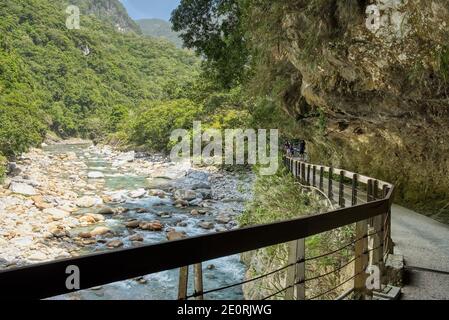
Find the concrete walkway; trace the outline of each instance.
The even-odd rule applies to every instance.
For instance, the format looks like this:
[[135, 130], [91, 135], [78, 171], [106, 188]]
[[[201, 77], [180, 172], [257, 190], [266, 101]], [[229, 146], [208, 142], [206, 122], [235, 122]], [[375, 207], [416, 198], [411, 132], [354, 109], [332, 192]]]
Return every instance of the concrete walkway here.
[[[392, 237], [395, 244], [395, 254], [400, 254], [404, 256], [407, 269], [406, 273], [405, 286], [402, 290], [403, 294], [401, 299], [408, 300], [449, 300], [449, 226], [407, 209], [400, 206], [394, 205], [392, 212]], [[443, 271], [448, 274], [439, 273], [436, 271]]]

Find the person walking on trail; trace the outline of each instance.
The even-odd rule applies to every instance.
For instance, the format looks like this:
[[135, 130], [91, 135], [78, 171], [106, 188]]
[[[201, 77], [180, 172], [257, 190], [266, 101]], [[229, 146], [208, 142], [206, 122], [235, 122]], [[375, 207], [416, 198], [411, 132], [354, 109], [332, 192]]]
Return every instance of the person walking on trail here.
[[288, 141], [284, 143], [284, 151], [287, 156], [289, 156], [290, 146], [289, 148], [289, 143]]
[[301, 140], [299, 146], [299, 153], [301, 158], [304, 159], [305, 154], [306, 150], [306, 144], [305, 140]]
[[294, 146], [293, 144], [290, 144], [289, 150], [290, 156], [294, 156], [295, 151]]

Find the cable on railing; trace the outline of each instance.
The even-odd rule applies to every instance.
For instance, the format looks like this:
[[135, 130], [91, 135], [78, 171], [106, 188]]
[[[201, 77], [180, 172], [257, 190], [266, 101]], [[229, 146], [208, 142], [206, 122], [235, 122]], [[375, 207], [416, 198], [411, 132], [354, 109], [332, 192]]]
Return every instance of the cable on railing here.
[[331, 289], [326, 291], [326, 292], [321, 293], [311, 298], [305, 300], [314, 300], [323, 296], [329, 294], [329, 293], [334, 291], [345, 284], [354, 279], [358, 276], [364, 272], [365, 271], [361, 271], [343, 282], [339, 284]]
[[[375, 235], [380, 233], [382, 231], [378, 231], [366, 235], [353, 241], [345, 246], [331, 252], [322, 255], [296, 261], [278, 269], [257, 277], [236, 283], [222, 287], [208, 290], [201, 292], [196, 292], [186, 297], [186, 299], [195, 298], [199, 296], [208, 294], [228, 289], [256, 281], [272, 275], [282, 271], [297, 264], [302, 263], [309, 261], [320, 259], [327, 256], [332, 255], [347, 248], [364, 239]], [[357, 259], [361, 257], [361, 254], [343, 265], [332, 271], [322, 275], [311, 278], [295, 283], [295, 285], [314, 280], [324, 277], [337, 272], [341, 270]], [[366, 254], [381, 247], [379, 247], [363, 253]], [[282, 291], [288, 290], [287, 288]]]
[[293, 285], [290, 285], [280, 290], [275, 293], [268, 296], [260, 300], [267, 300], [283, 292], [284, 292], [289, 289], [293, 287]]
[[356, 261], [357, 258], [355, 258], [353, 259], [339, 267], [335, 269], [330, 272], [317, 276], [310, 278], [304, 280], [303, 283], [308, 282], [322, 278], [337, 272], [341, 270], [346, 267], [352, 263]]
[[[337, 289], [351, 280], [352, 280], [359, 275], [365, 272], [365, 270], [362, 271], [356, 274], [350, 278], [338, 284], [338, 285], [327, 291], [311, 298], [307, 299], [308, 300], [313, 300], [325, 295]], [[381, 245], [375, 248], [373, 248], [364, 252], [364, 253], [354, 258], [354, 261], [362, 256], [367, 254], [382, 247], [383, 244], [381, 244]], [[299, 284], [309, 281], [314, 280], [312, 279], [307, 279], [298, 283]], [[326, 275], [321, 275], [323, 276], [315, 277], [316, 278], [320, 278]]]
[[356, 239], [344, 246], [331, 252], [305, 259], [306, 262], [309, 261], [320, 259], [339, 252], [347, 248], [356, 244], [356, 243], [369, 237], [371, 237], [382, 232], [382, 230], [380, 230], [366, 235], [360, 238]]
[[219, 291], [224, 290], [235, 287], [241, 285], [256, 281], [274, 274], [282, 271], [290, 267], [295, 265], [301, 262], [296, 262], [287, 265], [283, 267], [260, 276], [250, 279], [237, 283], [218, 288], [208, 290], [201, 292], [197, 292], [190, 295], [186, 297], [188, 299], [197, 297], [201, 295], [204, 295]]

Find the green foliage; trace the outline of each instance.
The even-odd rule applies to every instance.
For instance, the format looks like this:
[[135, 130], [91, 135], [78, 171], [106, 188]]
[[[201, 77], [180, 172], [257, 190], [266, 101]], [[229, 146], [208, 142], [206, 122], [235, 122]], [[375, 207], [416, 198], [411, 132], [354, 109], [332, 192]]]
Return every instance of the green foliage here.
[[173, 12], [171, 20], [175, 31], [180, 32], [180, 36], [183, 40], [186, 47], [191, 49], [195, 49], [198, 54], [207, 58], [203, 63], [203, 68], [207, 71], [207, 75], [225, 87], [229, 88], [238, 83], [245, 77], [246, 71], [246, 67], [249, 61], [249, 54], [244, 35], [244, 30], [241, 22], [242, 14], [242, 9], [238, 0], [182, 0], [178, 8]]
[[135, 116], [131, 131], [129, 135], [132, 142], [138, 145], [144, 145], [151, 150], [168, 150], [170, 146], [170, 137], [173, 130], [180, 129], [191, 129], [195, 120], [199, 120], [202, 112], [202, 106], [185, 98], [180, 100], [164, 101], [157, 101], [151, 102], [143, 107], [144, 112]]
[[6, 173], [6, 167], [7, 161], [6, 157], [4, 157], [0, 152], [0, 182], [2, 181]]
[[304, 193], [294, 178], [289, 172], [284, 165], [280, 161], [280, 168], [276, 175], [268, 176], [258, 175], [254, 188], [254, 199], [248, 206], [243, 214], [239, 218], [239, 222], [242, 226], [268, 223], [305, 216], [318, 213], [323, 209], [319, 202], [313, 199], [310, 194]]
[[45, 127], [38, 119], [36, 112], [30, 108], [17, 106], [13, 107], [9, 106], [0, 106], [0, 149], [3, 154], [9, 157], [14, 157], [27, 150], [29, 146], [35, 146], [42, 142], [45, 132]]

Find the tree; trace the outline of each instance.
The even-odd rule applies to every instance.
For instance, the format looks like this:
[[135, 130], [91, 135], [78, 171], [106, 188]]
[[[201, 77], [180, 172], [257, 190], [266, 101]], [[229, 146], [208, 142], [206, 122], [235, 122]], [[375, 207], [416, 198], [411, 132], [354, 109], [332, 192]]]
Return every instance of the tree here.
[[180, 32], [180, 36], [183, 40], [186, 47], [190, 49], [194, 49], [198, 54], [206, 59], [203, 63], [203, 66], [209, 76], [222, 84], [226, 89], [240, 83], [244, 79], [249, 59], [249, 51], [245, 39], [242, 18], [243, 12], [239, 0], [182, 0], [178, 8], [173, 11], [171, 19], [174, 31]]

